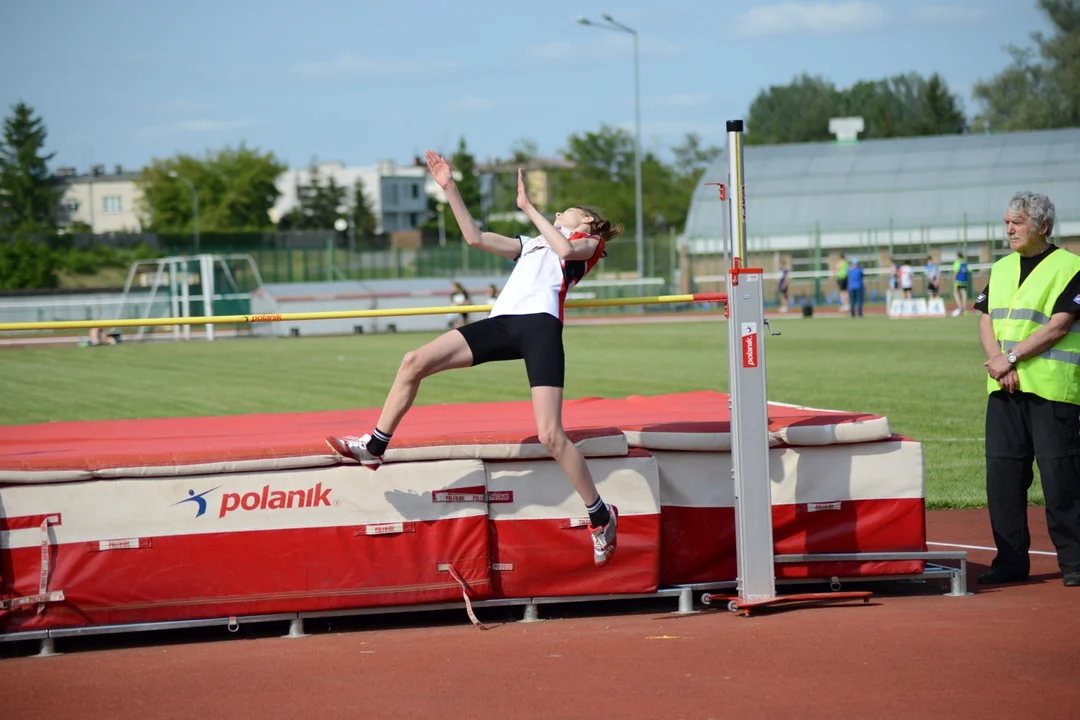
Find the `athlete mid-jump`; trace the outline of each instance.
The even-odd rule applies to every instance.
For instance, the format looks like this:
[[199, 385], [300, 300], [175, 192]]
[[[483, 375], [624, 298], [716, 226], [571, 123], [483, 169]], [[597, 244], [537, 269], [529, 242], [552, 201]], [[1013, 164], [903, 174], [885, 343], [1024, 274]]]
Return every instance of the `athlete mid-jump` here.
[[523, 359], [530, 384], [538, 438], [560, 466], [588, 509], [596, 565], [605, 565], [616, 550], [617, 508], [602, 501], [582, 453], [567, 437], [562, 423], [565, 365], [562, 333], [566, 293], [605, 255], [605, 244], [623, 231], [588, 206], [575, 206], [555, 215], [555, 225], [531, 205], [519, 168], [517, 203], [541, 233], [537, 236], [512, 238], [479, 230], [460, 195], [447, 160], [430, 150], [425, 154], [430, 174], [443, 189], [467, 243], [474, 247], [515, 260], [515, 268], [487, 318], [456, 328], [404, 356], [375, 428], [360, 437], [330, 437], [326, 440], [335, 451], [373, 470], [377, 469], [394, 432], [413, 403], [422, 379], [443, 371], [497, 361]]

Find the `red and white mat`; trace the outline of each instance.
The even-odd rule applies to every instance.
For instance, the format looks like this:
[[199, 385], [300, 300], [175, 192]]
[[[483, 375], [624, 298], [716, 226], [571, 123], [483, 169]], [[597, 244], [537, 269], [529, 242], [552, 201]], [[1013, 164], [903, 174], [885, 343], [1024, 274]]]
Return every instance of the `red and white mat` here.
[[[0, 632], [68, 626], [442, 602], [466, 598], [559, 596], [651, 592], [661, 585], [734, 579], [734, 501], [730, 470], [730, 421], [726, 394], [700, 392], [665, 396], [569, 400], [563, 413], [569, 434], [584, 453], [604, 499], [620, 508], [619, 548], [608, 567], [594, 568], [585, 507], [537, 438], [530, 402], [415, 407], [398, 430], [387, 462], [375, 473], [328, 452], [325, 435], [365, 433], [379, 410], [7, 426], [0, 437]], [[925, 550], [922, 452], [918, 443], [891, 435], [885, 417], [769, 404], [772, 490], [778, 553]], [[819, 567], [777, 565], [779, 577], [911, 573], [911, 562]]]

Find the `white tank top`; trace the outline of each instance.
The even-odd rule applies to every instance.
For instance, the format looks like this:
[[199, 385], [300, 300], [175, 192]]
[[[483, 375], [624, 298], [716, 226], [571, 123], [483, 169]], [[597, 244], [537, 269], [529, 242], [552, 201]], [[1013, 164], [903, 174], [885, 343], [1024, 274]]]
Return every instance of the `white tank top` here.
[[[537, 237], [518, 236], [522, 244], [521, 252], [509, 279], [496, 300], [489, 317], [546, 313], [563, 320], [565, 296], [568, 291], [589, 272], [602, 255], [604, 244], [602, 240], [592, 258], [586, 261], [574, 261], [564, 262], [541, 235]], [[570, 240], [588, 237], [586, 233], [574, 233], [557, 225], [560, 232]]]

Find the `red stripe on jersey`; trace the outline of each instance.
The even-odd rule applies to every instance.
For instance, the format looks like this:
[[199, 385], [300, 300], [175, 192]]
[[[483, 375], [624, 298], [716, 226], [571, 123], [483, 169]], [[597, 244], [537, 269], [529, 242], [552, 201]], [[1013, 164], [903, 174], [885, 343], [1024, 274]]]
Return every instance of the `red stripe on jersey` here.
[[[599, 243], [595, 252], [587, 261], [570, 261], [576, 263], [584, 263], [584, 269], [580, 276], [571, 282], [568, 277], [566, 260], [562, 260], [563, 278], [558, 298], [560, 322], [564, 321], [565, 309], [565, 301], [568, 291], [589, 273], [603, 255], [605, 244], [604, 238], [599, 238]], [[568, 237], [569, 241], [591, 237], [588, 233], [574, 232]]]

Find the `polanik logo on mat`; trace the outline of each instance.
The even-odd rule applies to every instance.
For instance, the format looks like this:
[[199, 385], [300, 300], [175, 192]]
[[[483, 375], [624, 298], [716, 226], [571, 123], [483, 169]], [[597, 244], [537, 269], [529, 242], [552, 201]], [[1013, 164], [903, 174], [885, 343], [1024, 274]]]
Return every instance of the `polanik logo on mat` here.
[[[260, 492], [239, 493], [229, 492], [223, 493], [221, 497], [218, 518], [224, 518], [227, 514], [237, 511], [272, 511], [319, 507], [339, 507], [340, 500], [330, 500], [331, 487], [324, 488], [320, 481], [313, 486], [305, 489], [283, 490], [271, 490], [269, 485], [264, 485]], [[188, 497], [173, 504], [178, 505], [190, 502], [197, 506], [196, 519], [206, 513], [208, 502], [207, 495], [221, 488], [218, 486], [197, 494], [193, 488], [188, 490]]]
[[209, 493], [220, 488], [220, 486], [202, 492], [196, 495], [193, 489], [188, 490], [189, 497], [182, 500], [174, 504], [174, 506], [190, 502], [195, 503], [198, 509], [195, 516], [197, 518], [205, 514], [207, 507], [207, 501], [205, 496]]

